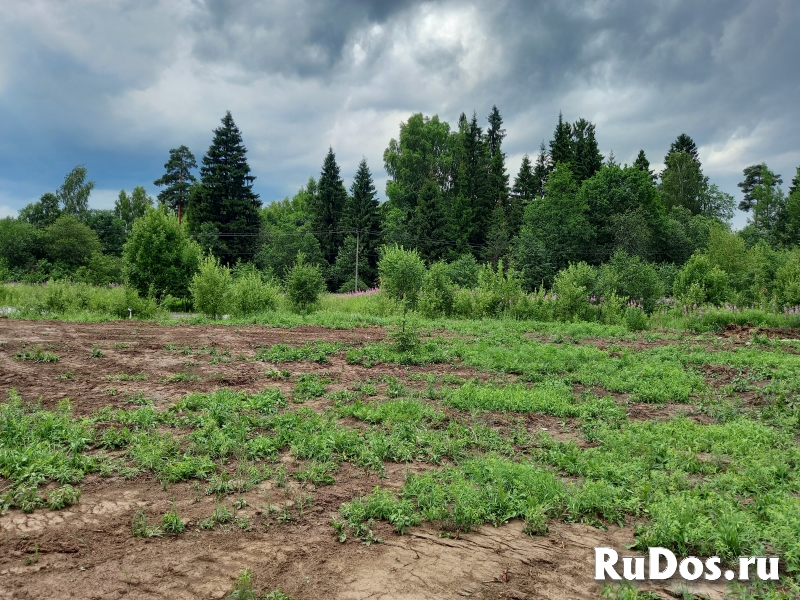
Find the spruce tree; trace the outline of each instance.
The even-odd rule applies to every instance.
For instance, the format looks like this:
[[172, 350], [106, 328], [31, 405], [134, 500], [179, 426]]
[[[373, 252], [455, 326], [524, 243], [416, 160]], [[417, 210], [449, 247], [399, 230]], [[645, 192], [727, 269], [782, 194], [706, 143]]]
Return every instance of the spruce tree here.
[[791, 182], [790, 189], [789, 187], [788, 195], [791, 196], [797, 190], [800, 185], [800, 166], [797, 166], [796, 173]]
[[560, 112], [553, 138], [550, 142], [550, 159], [552, 168], [558, 163], [568, 165], [571, 169], [574, 158], [574, 150], [572, 144], [572, 131], [569, 123], [565, 123], [563, 119], [563, 114]]
[[325, 260], [332, 265], [335, 261], [338, 251], [339, 242], [343, 237], [338, 233], [347, 199], [347, 193], [340, 175], [340, 170], [333, 151], [329, 146], [329, 150], [324, 160], [320, 177], [317, 184], [316, 194], [311, 198], [309, 212], [313, 229], [319, 240]]
[[636, 159], [633, 166], [645, 172], [650, 176], [652, 181], [655, 182], [656, 180], [656, 176], [650, 168], [650, 164], [647, 158], [643, 149], [640, 149]]
[[445, 254], [447, 249], [446, 245], [441, 243], [445, 238], [447, 226], [447, 222], [443, 204], [443, 196], [441, 190], [435, 181], [429, 179], [422, 187], [418, 196], [415, 211], [411, 219], [410, 227], [416, 242], [416, 246], [423, 258], [432, 261], [438, 260]]
[[[366, 236], [370, 232], [377, 233], [379, 226], [379, 217], [378, 212], [379, 202], [370, 170], [364, 158], [360, 162], [348, 195], [345, 201], [342, 213], [341, 226], [342, 230], [357, 230]], [[348, 235], [355, 232], [348, 231]]]
[[603, 164], [603, 157], [599, 152], [595, 134], [595, 125], [582, 118], [571, 125], [571, 132], [572, 140], [571, 145], [573, 152], [572, 171], [578, 186], [591, 177], [600, 170]]
[[508, 207], [506, 214], [506, 223], [508, 235], [511, 238], [515, 237], [518, 233], [521, 226], [523, 214], [526, 206], [537, 197], [536, 194], [538, 188], [537, 183], [528, 154], [526, 153], [523, 157], [519, 172], [515, 179], [510, 196]]
[[505, 155], [502, 151], [502, 142], [506, 135], [506, 131], [502, 127], [503, 120], [496, 106], [493, 106], [488, 118], [489, 126], [487, 130], [485, 143], [488, 154], [488, 168], [487, 195], [485, 202], [487, 209], [491, 208], [486, 223], [487, 236], [493, 220], [492, 214], [498, 206], [503, 213], [510, 210], [509, 201], [509, 178], [505, 166]]
[[476, 113], [474, 111], [471, 121], [464, 123], [465, 127], [462, 137], [464, 161], [464, 196], [468, 198], [472, 220], [469, 239], [472, 244], [481, 245], [485, 241], [486, 229], [493, 205], [488, 189], [488, 151], [482, 129], [478, 125]]
[[549, 154], [547, 153], [544, 141], [542, 140], [533, 173], [534, 177], [534, 198], [541, 198], [544, 194], [545, 187], [548, 177], [548, 176], [552, 169], [552, 163]]
[[509, 232], [507, 224], [505, 211], [503, 205], [497, 204], [492, 213], [487, 232], [483, 258], [497, 268], [499, 260], [503, 258], [507, 253], [509, 249]]
[[243, 143], [241, 134], [229, 111], [221, 120], [221, 126], [215, 129], [213, 141], [202, 161], [199, 185], [193, 187], [186, 218], [191, 232], [201, 234], [206, 248], [210, 248], [225, 265], [233, 264], [239, 259], [247, 261], [252, 259], [259, 245], [260, 224], [259, 211], [261, 203], [257, 194], [252, 191], [253, 177], [246, 159], [246, 148]]
[[[364, 158], [360, 162], [344, 206], [341, 227], [345, 235], [352, 236], [358, 238], [360, 249], [368, 259], [370, 266], [375, 267], [377, 263], [377, 245], [380, 226], [379, 203], [370, 170]], [[362, 278], [367, 279], [368, 274], [364, 272]]]
[[157, 196], [160, 203], [166, 206], [177, 215], [180, 224], [185, 207], [188, 205], [191, 184], [197, 180], [190, 170], [198, 167], [195, 158], [186, 145], [182, 145], [169, 151], [169, 160], [163, 165], [166, 171], [164, 175], [152, 183], [157, 186], [167, 186]]
[[677, 152], [685, 152], [690, 155], [691, 159], [699, 166], [701, 166], [698, 155], [698, 151], [695, 143], [691, 137], [684, 133], [681, 133], [671, 145], [669, 151], [664, 159], [665, 165], [670, 155]]

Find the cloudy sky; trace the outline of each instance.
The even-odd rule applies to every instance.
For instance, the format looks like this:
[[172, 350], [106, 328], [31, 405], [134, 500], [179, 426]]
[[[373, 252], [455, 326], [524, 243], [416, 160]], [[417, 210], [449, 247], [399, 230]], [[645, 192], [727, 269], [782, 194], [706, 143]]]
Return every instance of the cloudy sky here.
[[[513, 178], [524, 152], [535, 154], [541, 141], [550, 139], [560, 109], [571, 122], [582, 116], [596, 123], [602, 153], [614, 152], [619, 162], [632, 162], [641, 147], [658, 168], [672, 140], [683, 131], [695, 138], [706, 174], [724, 190], [737, 196], [743, 167], [763, 161], [784, 177], [785, 188], [800, 163], [800, 3], [796, 0], [509, 0], [434, 2], [350, 0], [6, 0], [0, 3], [0, 216], [11, 215], [44, 192], [55, 190], [72, 167], [84, 163], [97, 186], [90, 203], [95, 208], [109, 208], [120, 189], [143, 185], [154, 195], [169, 149], [185, 143], [200, 160], [227, 109], [242, 131], [261, 200], [268, 201], [293, 194], [310, 176], [317, 176], [329, 144], [333, 147], [348, 186], [360, 157], [367, 158], [382, 194], [386, 178], [381, 154], [400, 123], [417, 111], [456, 123], [459, 113], [476, 111], [482, 123], [495, 103], [506, 121], [508, 165]], [[744, 215], [737, 215], [735, 225], [744, 225]]]

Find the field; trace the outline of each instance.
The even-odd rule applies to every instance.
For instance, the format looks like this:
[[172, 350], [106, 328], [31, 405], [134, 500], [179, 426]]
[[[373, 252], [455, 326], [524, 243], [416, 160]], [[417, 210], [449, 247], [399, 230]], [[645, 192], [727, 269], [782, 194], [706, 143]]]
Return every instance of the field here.
[[[670, 330], [633, 333], [620, 326], [491, 321], [424, 323], [415, 339], [374, 324], [341, 328], [296, 324], [169, 324], [130, 320], [93, 323], [1, 318], [0, 335], [0, 598], [257, 598], [484, 598], [797, 598], [800, 561], [800, 331], [732, 326], [718, 333], [695, 334]], [[721, 582], [644, 581], [636, 589], [604, 586], [593, 579], [595, 546], [612, 546], [621, 553], [646, 553], [648, 546], [665, 546], [684, 556], [780, 555], [782, 580], [776, 587], [739, 589]]]

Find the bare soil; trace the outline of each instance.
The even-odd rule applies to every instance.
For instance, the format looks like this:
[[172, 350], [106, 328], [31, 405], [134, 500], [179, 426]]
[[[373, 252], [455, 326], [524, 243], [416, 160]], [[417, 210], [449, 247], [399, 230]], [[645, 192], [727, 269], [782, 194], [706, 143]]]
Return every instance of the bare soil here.
[[[89, 477], [81, 484], [82, 496], [78, 504], [60, 511], [40, 509], [28, 515], [15, 510], [0, 515], [0, 599], [77, 598], [226, 598], [241, 568], [252, 570], [258, 590], [281, 589], [296, 599], [544, 598], [557, 600], [598, 598], [602, 587], [594, 579], [594, 546], [622, 548], [633, 541], [633, 524], [601, 530], [586, 525], [551, 522], [549, 535], [533, 538], [523, 534], [523, 524], [515, 521], [497, 528], [488, 526], [456, 538], [444, 538], [430, 526], [415, 527], [400, 537], [382, 522], [374, 530], [385, 542], [366, 546], [356, 539], [339, 544], [329, 523], [341, 504], [380, 485], [400, 487], [407, 472], [433, 468], [429, 465], [386, 465], [386, 478], [344, 463], [331, 486], [300, 489], [295, 481], [280, 489], [268, 481], [242, 495], [248, 504], [237, 513], [250, 519], [251, 532], [230, 524], [207, 532], [195, 526], [215, 510], [215, 499], [191, 482], [163, 487], [147, 475], [132, 479]], [[104, 406], [130, 407], [125, 398], [138, 391], [166, 406], [190, 391], [208, 391], [222, 387], [253, 392], [277, 384], [288, 394], [295, 383], [267, 377], [269, 370], [288, 369], [292, 374], [325, 372], [334, 381], [332, 389], [349, 387], [355, 381], [387, 375], [398, 377], [406, 385], [422, 385], [408, 376], [429, 372], [487, 379], [487, 374], [448, 365], [409, 368], [382, 364], [369, 369], [347, 364], [340, 354], [324, 365], [306, 362], [275, 365], [236, 359], [240, 356], [252, 358], [259, 347], [319, 340], [358, 345], [383, 339], [382, 329], [331, 330], [313, 327], [286, 329], [222, 326], [164, 326], [135, 322], [91, 324], [3, 319], [0, 323], [0, 393], [15, 387], [24, 399], [52, 406], [68, 396], [77, 415], [84, 415]], [[183, 535], [146, 539], [132, 537], [131, 520], [136, 511], [143, 508], [152, 525], [174, 504], [188, 527]], [[524, 418], [529, 431], [547, 430], [558, 439], [576, 439], [571, 423], [533, 414]], [[268, 513], [268, 504], [296, 506], [300, 494], [311, 494], [313, 502], [296, 521], [283, 524]], [[14, 352], [39, 345], [59, 355], [58, 363], [37, 363], [12, 359]], [[670, 580], [649, 588], [664, 598], [674, 597], [680, 583]], [[106, 378], [122, 374], [145, 374], [146, 380], [119, 381]], [[721, 588], [692, 588], [713, 598], [722, 598]], [[189, 381], [166, 381], [179, 372], [197, 378]], [[287, 468], [291, 473], [302, 466], [286, 455]], [[92, 347], [98, 347], [105, 356], [92, 359]], [[637, 405], [630, 410], [650, 410], [649, 405]], [[309, 405], [321, 410], [324, 401]], [[505, 419], [491, 413], [486, 419]], [[231, 361], [211, 363], [223, 357]]]

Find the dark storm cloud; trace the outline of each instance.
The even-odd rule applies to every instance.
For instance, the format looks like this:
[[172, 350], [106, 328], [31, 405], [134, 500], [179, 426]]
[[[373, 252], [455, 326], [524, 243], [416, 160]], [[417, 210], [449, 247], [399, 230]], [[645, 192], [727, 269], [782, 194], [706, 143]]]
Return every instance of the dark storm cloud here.
[[203, 60], [227, 62], [232, 60], [251, 70], [302, 76], [324, 76], [343, 59], [342, 50], [353, 32], [371, 24], [381, 24], [414, 3], [409, 1], [386, 2], [362, 0], [316, 2], [312, 0], [281, 0], [274, 2], [242, 2], [235, 0], [207, 0], [190, 22], [198, 35], [194, 48], [197, 56]]
[[333, 144], [345, 175], [351, 174], [363, 154], [378, 179], [383, 178], [381, 152], [412, 112], [438, 115], [454, 124], [461, 111], [484, 118], [494, 103], [501, 109], [509, 133], [505, 145], [512, 177], [523, 152], [536, 153], [540, 141], [551, 136], [559, 111], [570, 121], [583, 117], [596, 122], [602, 152], [630, 162], [641, 147], [658, 167], [671, 141], [683, 131], [696, 140], [706, 172], [727, 191], [735, 194], [742, 167], [764, 160], [787, 178], [800, 162], [800, 108], [800, 46], [793, 31], [800, 20], [800, 4], [794, 0], [657, 1], [609, 0], [426, 2], [333, 1], [160, 0], [113, 2], [36, 0], [0, 6], [0, 110], [4, 116], [0, 138], [0, 204], [14, 209], [56, 185], [71, 167], [82, 162], [106, 192], [156, 179], [169, 148], [185, 143], [201, 156], [224, 110], [231, 110], [243, 132], [262, 197], [267, 200], [287, 194], [318, 171], [327, 146]]

